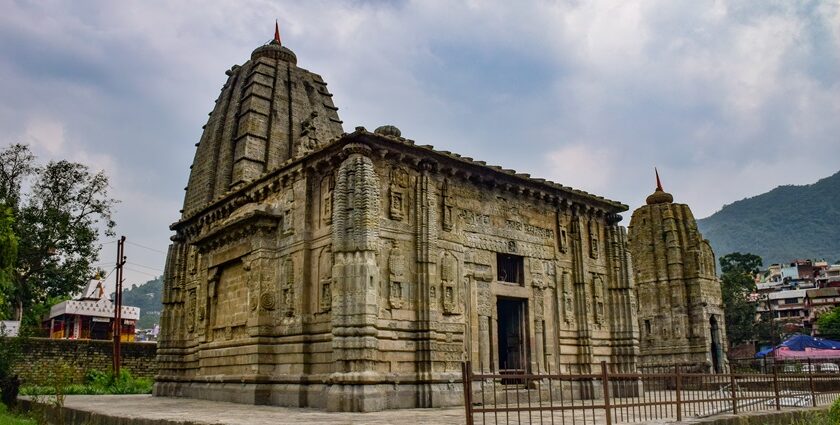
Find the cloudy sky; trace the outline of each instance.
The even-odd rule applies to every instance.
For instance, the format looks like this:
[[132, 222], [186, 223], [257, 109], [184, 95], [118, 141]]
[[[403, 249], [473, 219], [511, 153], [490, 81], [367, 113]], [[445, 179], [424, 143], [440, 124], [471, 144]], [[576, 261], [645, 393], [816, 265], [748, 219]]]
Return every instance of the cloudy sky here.
[[[300, 66], [321, 74], [329, 84], [347, 132], [359, 124], [371, 129], [386, 123], [399, 126], [405, 137], [622, 201], [635, 209], [653, 189], [653, 166], [659, 167], [665, 188], [702, 218], [732, 202], [785, 184], [809, 184], [840, 170], [840, 4], [836, 1], [675, 1], [671, 0], [445, 1], [176, 1], [42, 1], [35, 3], [0, 0], [0, 147], [15, 142], [28, 143], [43, 160], [69, 158], [106, 171], [111, 176], [113, 195], [121, 200], [117, 213], [118, 233], [128, 236], [128, 284], [140, 283], [162, 272], [170, 224], [177, 219], [195, 144], [231, 65], [244, 63], [253, 49], [272, 38], [274, 20], [279, 18], [284, 44], [296, 52]], [[103, 240], [103, 266], [110, 268], [115, 244]]]

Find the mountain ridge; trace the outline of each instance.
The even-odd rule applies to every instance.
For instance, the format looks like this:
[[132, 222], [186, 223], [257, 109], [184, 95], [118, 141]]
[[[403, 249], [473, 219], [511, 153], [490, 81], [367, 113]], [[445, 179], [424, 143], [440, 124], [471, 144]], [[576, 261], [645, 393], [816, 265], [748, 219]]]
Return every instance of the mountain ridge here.
[[711, 216], [697, 220], [698, 227], [705, 238], [709, 240], [717, 257], [734, 252], [752, 253], [762, 257], [765, 266], [775, 263], [786, 263], [798, 258], [813, 259], [824, 259], [830, 262], [840, 261], [840, 171], [811, 184], [803, 185], [782, 185], [764, 193], [725, 205]]
[[[137, 329], [149, 329], [160, 323], [160, 316], [162, 309], [162, 301], [163, 279], [161, 275], [142, 284], [136, 285], [129, 289], [123, 290], [123, 305], [136, 307], [140, 307], [140, 317], [137, 324]], [[111, 298], [112, 300], [114, 295], [112, 292]]]

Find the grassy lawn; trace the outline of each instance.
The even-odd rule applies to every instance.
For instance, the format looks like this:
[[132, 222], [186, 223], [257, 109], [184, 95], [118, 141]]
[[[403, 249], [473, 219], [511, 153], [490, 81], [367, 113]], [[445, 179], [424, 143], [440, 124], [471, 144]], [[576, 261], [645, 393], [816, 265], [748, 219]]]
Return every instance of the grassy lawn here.
[[15, 415], [12, 414], [7, 411], [6, 406], [0, 403], [0, 425], [36, 425], [36, 421], [28, 418]]

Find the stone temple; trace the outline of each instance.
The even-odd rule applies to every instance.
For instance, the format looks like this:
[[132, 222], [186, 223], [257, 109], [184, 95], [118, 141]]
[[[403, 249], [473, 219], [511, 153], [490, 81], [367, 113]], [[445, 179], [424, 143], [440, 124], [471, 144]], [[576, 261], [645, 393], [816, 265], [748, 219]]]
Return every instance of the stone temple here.
[[633, 260], [634, 277], [639, 303], [638, 319], [640, 326], [640, 366], [663, 366], [682, 365], [699, 372], [721, 372], [726, 366], [725, 345], [725, 325], [719, 281], [716, 276], [715, 258], [710, 245], [699, 232], [690, 208], [686, 204], [673, 204], [673, 196], [663, 190], [658, 174], [656, 191], [646, 198], [646, 205], [634, 211], [628, 230], [629, 246]]
[[475, 369], [573, 373], [598, 372], [601, 360], [614, 364], [615, 371], [635, 371], [640, 354], [636, 298], [624, 228], [618, 225], [627, 205], [408, 140], [393, 125], [346, 134], [323, 78], [297, 66], [296, 55], [276, 39], [254, 50], [249, 61], [231, 68], [197, 147], [180, 220], [175, 223], [166, 266], [156, 395], [358, 411], [462, 404], [460, 362], [470, 359]]

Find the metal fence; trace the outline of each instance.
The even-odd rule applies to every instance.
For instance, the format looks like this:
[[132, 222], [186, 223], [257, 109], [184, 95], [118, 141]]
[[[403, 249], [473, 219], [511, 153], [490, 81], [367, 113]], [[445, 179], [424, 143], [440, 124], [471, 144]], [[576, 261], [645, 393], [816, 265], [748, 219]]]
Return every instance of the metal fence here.
[[473, 371], [470, 362], [465, 362], [462, 367], [467, 425], [480, 424], [611, 424], [634, 423], [656, 420], [677, 420], [751, 411], [765, 411], [799, 407], [812, 407], [831, 404], [840, 394], [840, 365], [831, 360], [775, 361], [731, 360], [728, 368], [722, 373], [700, 373], [684, 367], [640, 368], [634, 373], [623, 373], [604, 361], [589, 374], [528, 373], [522, 370], [503, 370], [486, 373]]

